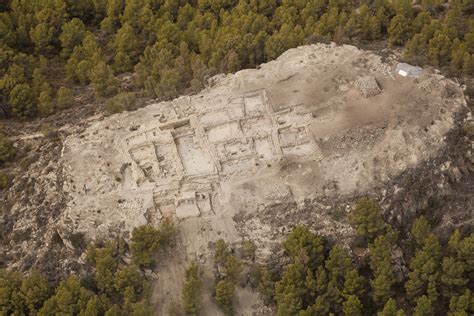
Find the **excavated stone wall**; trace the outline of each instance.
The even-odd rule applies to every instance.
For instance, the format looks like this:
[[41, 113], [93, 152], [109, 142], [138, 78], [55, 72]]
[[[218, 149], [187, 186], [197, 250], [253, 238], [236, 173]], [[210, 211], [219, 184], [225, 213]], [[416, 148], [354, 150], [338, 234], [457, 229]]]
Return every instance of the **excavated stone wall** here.
[[[110, 230], [128, 232], [135, 226], [151, 221], [157, 223], [165, 215], [179, 218], [216, 216], [233, 208], [232, 212], [242, 211], [241, 204], [234, 206], [233, 199], [248, 200], [248, 191], [241, 188], [242, 184], [270, 179], [256, 198], [259, 202], [243, 211], [252, 213], [267, 202], [274, 186], [286, 186], [290, 194], [284, 198], [296, 201], [322, 195], [345, 195], [370, 189], [435, 154], [443, 145], [443, 137], [453, 126], [453, 114], [465, 106], [462, 91], [454, 82], [427, 71], [419, 79], [405, 78], [394, 73], [395, 64], [382, 63], [379, 57], [350, 46], [314, 45], [290, 50], [275, 61], [262, 65], [258, 70], [245, 70], [232, 75], [213, 78], [213, 86], [198, 95], [150, 105], [135, 112], [119, 114], [94, 123], [80, 135], [72, 135], [65, 141], [62, 160], [68, 180], [64, 189], [72, 197], [63, 218], [74, 224], [73, 230], [81, 231], [91, 238], [110, 235]], [[287, 164], [296, 164], [297, 168], [285, 171]], [[339, 135], [352, 135], [341, 141]], [[353, 142], [351, 138], [360, 138], [361, 142]]]

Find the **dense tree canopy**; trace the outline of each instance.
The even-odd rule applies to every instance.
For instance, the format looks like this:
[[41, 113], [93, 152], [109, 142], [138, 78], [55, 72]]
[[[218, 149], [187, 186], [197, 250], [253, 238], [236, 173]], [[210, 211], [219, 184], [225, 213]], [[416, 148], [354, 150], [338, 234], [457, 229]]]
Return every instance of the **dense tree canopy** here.
[[[186, 90], [202, 88], [206, 76], [221, 72], [234, 72], [242, 68], [252, 67], [277, 57], [287, 49], [316, 41], [357, 42], [387, 39], [390, 45], [405, 45], [406, 57], [415, 62], [429, 63], [441, 67], [448, 67], [459, 74], [473, 75], [474, 69], [474, 25], [472, 18], [473, 6], [469, 0], [446, 1], [442, 0], [427, 0], [417, 1], [420, 6], [414, 8], [411, 1], [376, 0], [336, 1], [211, 1], [101, 0], [53, 0], [29, 1], [13, 0], [0, 6], [0, 64], [0, 92], [8, 101], [9, 113], [18, 118], [32, 117], [39, 114], [45, 116], [63, 108], [57, 87], [92, 83], [98, 98], [110, 97], [121, 92], [119, 82], [113, 77], [125, 72], [136, 72], [135, 92], [143, 89], [150, 97], [171, 98]], [[53, 89], [33, 96], [26, 90], [33, 88], [33, 70], [42, 62], [57, 65], [54, 70], [45, 72], [44, 82], [48, 82]], [[63, 81], [65, 71], [68, 81]]]
[[[275, 272], [264, 270], [260, 275], [259, 290], [266, 302], [275, 303], [278, 315], [354, 315], [402, 316], [407, 315], [432, 315], [436, 313], [454, 315], [468, 315], [474, 311], [472, 296], [472, 260], [473, 234], [462, 237], [458, 230], [454, 230], [445, 251], [425, 218], [420, 216], [413, 222], [409, 238], [412, 247], [406, 246], [407, 240], [402, 241], [405, 245], [404, 255], [408, 261], [409, 272], [406, 279], [397, 277], [397, 271], [393, 256], [394, 251], [401, 251], [400, 242], [392, 227], [382, 220], [382, 208], [374, 201], [364, 199], [358, 201], [351, 217], [353, 225], [357, 232], [367, 239], [368, 258], [356, 258], [350, 254], [349, 249], [339, 244], [320, 248], [322, 238], [312, 233], [305, 226], [297, 226], [287, 237], [283, 244], [290, 260], [281, 270]], [[318, 249], [317, 256], [310, 256], [311, 249]]]

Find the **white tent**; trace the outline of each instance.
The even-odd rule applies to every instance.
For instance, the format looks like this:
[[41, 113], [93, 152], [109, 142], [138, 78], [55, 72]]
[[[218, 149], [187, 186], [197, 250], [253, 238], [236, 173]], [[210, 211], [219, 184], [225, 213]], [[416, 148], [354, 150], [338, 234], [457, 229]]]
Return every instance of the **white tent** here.
[[406, 77], [413, 77], [417, 78], [421, 76], [422, 74], [422, 68], [415, 66], [410, 65], [406, 63], [398, 63], [396, 67], [396, 73], [399, 75]]

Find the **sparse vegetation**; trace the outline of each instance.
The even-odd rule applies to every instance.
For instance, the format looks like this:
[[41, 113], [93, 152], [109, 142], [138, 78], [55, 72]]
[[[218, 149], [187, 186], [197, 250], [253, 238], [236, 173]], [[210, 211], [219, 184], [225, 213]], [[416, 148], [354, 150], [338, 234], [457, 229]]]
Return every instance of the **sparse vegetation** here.
[[8, 185], [8, 175], [2, 172], [0, 172], [0, 190], [2, 190], [7, 189]]
[[255, 260], [255, 255], [256, 247], [253, 242], [247, 239], [246, 239], [242, 241], [242, 256], [244, 259], [252, 261]]
[[59, 135], [57, 130], [49, 123], [45, 123], [41, 125], [41, 132], [45, 138], [53, 141], [58, 139]]

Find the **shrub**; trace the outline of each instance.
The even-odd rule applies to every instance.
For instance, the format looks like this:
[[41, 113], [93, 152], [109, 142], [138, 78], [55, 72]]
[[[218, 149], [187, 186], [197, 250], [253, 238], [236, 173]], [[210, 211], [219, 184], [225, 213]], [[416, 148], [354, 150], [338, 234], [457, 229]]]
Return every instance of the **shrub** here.
[[256, 246], [249, 240], [247, 239], [242, 241], [242, 250], [241, 250], [243, 258], [247, 259], [252, 261], [255, 260], [255, 256]]
[[69, 106], [73, 101], [73, 92], [69, 89], [63, 86], [61, 87], [60, 87], [57, 93], [56, 101], [56, 105], [59, 109], [63, 109], [69, 107]]
[[118, 113], [135, 108], [136, 104], [136, 97], [134, 93], [120, 93], [107, 101], [105, 105], [105, 108], [107, 112], [111, 114]]
[[13, 88], [13, 89], [10, 93], [10, 97], [9, 101], [11, 106], [12, 111], [15, 117], [20, 118], [24, 118], [34, 116], [36, 112], [36, 108], [35, 99], [34, 93], [30, 86], [26, 84], [19, 84]]
[[1, 133], [0, 134], [0, 165], [1, 165], [6, 162], [11, 160], [14, 156], [15, 154], [15, 150], [13, 147], [11, 142]]
[[41, 125], [41, 129], [40, 130], [41, 132], [45, 138], [53, 141], [58, 139], [59, 137], [59, 135], [56, 129], [49, 123], [45, 123]]
[[38, 98], [38, 109], [39, 113], [43, 116], [47, 116], [52, 114], [53, 112], [53, 107], [51, 94], [49, 89], [46, 89], [41, 92]]
[[474, 123], [470, 122], [467, 122], [463, 124], [462, 128], [465, 135], [469, 137], [473, 137], [474, 135]]
[[7, 189], [8, 183], [8, 176], [6, 174], [2, 173], [0, 173], [0, 190]]

